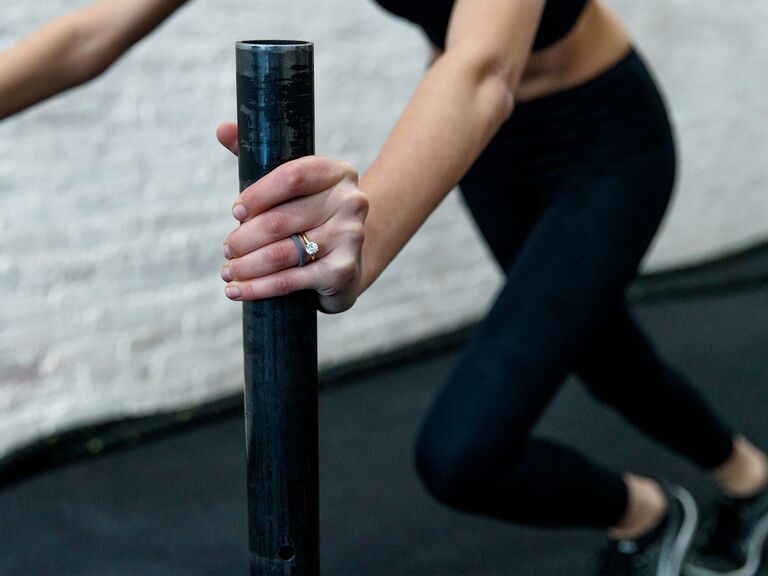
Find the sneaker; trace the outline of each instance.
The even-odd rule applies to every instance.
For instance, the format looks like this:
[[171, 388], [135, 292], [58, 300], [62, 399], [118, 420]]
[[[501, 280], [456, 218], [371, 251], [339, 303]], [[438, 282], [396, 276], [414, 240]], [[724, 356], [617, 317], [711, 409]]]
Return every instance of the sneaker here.
[[668, 509], [662, 521], [648, 533], [636, 539], [610, 540], [600, 555], [598, 572], [599, 576], [679, 576], [685, 558], [692, 541], [698, 521], [698, 509], [693, 497], [684, 488], [661, 481], [661, 486], [668, 499]]
[[686, 576], [755, 576], [763, 565], [765, 570], [764, 548], [768, 532], [768, 486], [759, 494], [749, 498], [732, 498], [721, 493], [717, 498], [715, 512], [702, 528], [700, 541], [695, 544], [689, 560], [684, 569]]

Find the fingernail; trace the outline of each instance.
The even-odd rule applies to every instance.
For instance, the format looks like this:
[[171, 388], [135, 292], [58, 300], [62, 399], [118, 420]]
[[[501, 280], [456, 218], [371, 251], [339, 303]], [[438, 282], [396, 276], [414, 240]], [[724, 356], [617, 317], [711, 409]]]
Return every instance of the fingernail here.
[[234, 286], [230, 286], [225, 289], [225, 294], [226, 292], [227, 297], [232, 299], [240, 297], [241, 294], [240, 289]]
[[220, 273], [222, 279], [227, 282], [231, 281], [232, 277], [230, 269], [228, 266], [223, 266]]
[[223, 248], [224, 255], [226, 259], [231, 259], [232, 255], [230, 248], [228, 244], [229, 243], [224, 243]]
[[237, 220], [241, 220], [245, 219], [247, 215], [247, 211], [245, 207], [241, 204], [237, 204], [233, 207], [232, 214]]

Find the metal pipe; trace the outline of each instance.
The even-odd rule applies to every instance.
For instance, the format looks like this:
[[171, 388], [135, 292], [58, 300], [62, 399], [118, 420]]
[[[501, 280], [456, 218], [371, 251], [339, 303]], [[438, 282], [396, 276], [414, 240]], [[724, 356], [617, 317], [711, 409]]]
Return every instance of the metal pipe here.
[[[317, 330], [316, 293], [306, 290], [281, 297], [243, 303], [243, 328], [245, 371], [245, 415], [250, 575], [294, 575], [319, 574], [319, 518], [317, 372]], [[314, 152], [314, 98], [313, 45], [307, 42], [275, 40], [237, 42], [236, 62], [240, 191], [283, 163]]]

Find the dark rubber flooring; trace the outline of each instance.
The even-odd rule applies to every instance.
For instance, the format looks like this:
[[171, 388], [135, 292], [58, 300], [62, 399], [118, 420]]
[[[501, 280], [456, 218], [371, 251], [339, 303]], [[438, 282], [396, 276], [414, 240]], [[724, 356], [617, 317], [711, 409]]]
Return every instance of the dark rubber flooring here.
[[[247, 572], [245, 497], [244, 436], [242, 417], [203, 426], [130, 449], [41, 474], [0, 491], [0, 574], [121, 574], [243, 574]], [[324, 390], [320, 395], [321, 569], [325, 575], [500, 574], [512, 575], [583, 574], [602, 535], [596, 531], [528, 529], [451, 510], [432, 500], [417, 480], [411, 462], [412, 444], [420, 419], [456, 355], [445, 353]], [[746, 290], [637, 305], [637, 313], [663, 354], [692, 378], [731, 423], [763, 447], [768, 449], [768, 287], [752, 287]], [[607, 408], [594, 402], [575, 381], [568, 381], [536, 429], [554, 436], [613, 466], [666, 477], [686, 485], [705, 506], [715, 487], [699, 470], [637, 433]]]

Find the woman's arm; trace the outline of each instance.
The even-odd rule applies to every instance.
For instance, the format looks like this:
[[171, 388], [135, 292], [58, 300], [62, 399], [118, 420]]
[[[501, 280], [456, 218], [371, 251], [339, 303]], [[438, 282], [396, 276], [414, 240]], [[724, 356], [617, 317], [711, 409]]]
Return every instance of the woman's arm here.
[[0, 119], [15, 113], [58, 93], [91, 80], [103, 72], [126, 51], [155, 28], [187, 0], [101, 0], [91, 5], [61, 17], [39, 28], [13, 47], [0, 55]]
[[[545, 0], [457, 0], [448, 33], [446, 50], [429, 69], [370, 169], [359, 183], [354, 169], [342, 162], [320, 156], [308, 156], [281, 165], [243, 191], [233, 205], [233, 215], [242, 224], [224, 240], [225, 264], [221, 272], [227, 296], [234, 300], [255, 300], [284, 295], [298, 290], [313, 289], [319, 294], [318, 309], [331, 314], [349, 309], [359, 296], [378, 276], [428, 216], [465, 173], [513, 109], [513, 96], [528, 58]], [[321, 247], [317, 259], [307, 266], [297, 267], [297, 253], [290, 234], [303, 231]], [[218, 140], [237, 155], [237, 130], [235, 124], [224, 124], [217, 131]]]
[[359, 187], [369, 200], [362, 260], [361, 294], [376, 279], [446, 195], [458, 182], [512, 111], [514, 93], [530, 51], [543, 8], [544, 0], [524, 0], [513, 2], [506, 0], [457, 0], [449, 27], [445, 51], [430, 67], [373, 164], [360, 180]]

